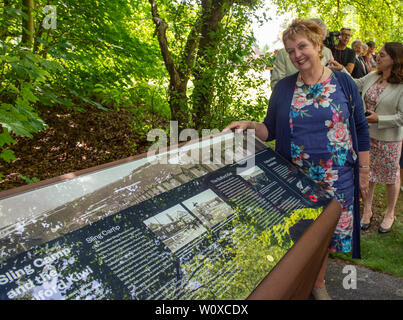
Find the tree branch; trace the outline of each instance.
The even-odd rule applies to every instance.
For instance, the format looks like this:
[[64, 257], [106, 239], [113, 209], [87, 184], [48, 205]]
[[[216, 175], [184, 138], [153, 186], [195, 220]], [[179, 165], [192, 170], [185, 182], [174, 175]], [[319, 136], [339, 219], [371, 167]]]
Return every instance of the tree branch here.
[[22, 10], [26, 15], [22, 20], [22, 25], [23, 29], [22, 34], [22, 43], [30, 48], [32, 48], [34, 35], [34, 28], [33, 13], [32, 15], [34, 8], [34, 0], [23, 0], [22, 3]]
[[183, 53], [182, 65], [184, 66], [183, 70], [181, 72], [182, 75], [187, 78], [189, 77], [194, 61], [196, 55], [196, 51], [198, 47], [200, 39], [201, 23], [200, 17], [195, 23], [194, 27], [191, 30], [188, 36]]
[[154, 0], [148, 0], [151, 5], [151, 10], [153, 21], [156, 26], [156, 33], [159, 43], [161, 51], [165, 64], [170, 75], [174, 79], [179, 80], [179, 75], [172, 58], [169, 50], [168, 43], [166, 36], [166, 31], [168, 24], [164, 20], [159, 17], [157, 5], [155, 4]]

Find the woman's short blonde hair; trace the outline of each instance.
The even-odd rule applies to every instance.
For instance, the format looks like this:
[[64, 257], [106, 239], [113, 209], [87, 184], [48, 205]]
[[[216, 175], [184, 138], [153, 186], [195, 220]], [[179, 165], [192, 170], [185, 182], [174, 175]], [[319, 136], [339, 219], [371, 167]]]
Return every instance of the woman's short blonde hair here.
[[284, 32], [282, 38], [285, 47], [285, 42], [289, 39], [293, 40], [296, 35], [301, 35], [306, 37], [309, 41], [320, 49], [319, 53], [319, 57], [322, 58], [323, 56], [321, 52], [323, 48], [322, 31], [321, 27], [318, 24], [311, 20], [303, 19], [296, 19], [292, 21], [292, 22]]

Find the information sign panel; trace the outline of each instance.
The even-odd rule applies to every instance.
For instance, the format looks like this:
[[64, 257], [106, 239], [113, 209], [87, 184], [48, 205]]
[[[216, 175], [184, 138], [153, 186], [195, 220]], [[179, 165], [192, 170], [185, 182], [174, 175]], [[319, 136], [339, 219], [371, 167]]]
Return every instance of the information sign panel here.
[[239, 299], [246, 299], [333, 199], [307, 176], [254, 137], [246, 136], [238, 146], [227, 141], [236, 141], [233, 133], [189, 144], [156, 156], [144, 157], [31, 190], [0, 199], [0, 299]]

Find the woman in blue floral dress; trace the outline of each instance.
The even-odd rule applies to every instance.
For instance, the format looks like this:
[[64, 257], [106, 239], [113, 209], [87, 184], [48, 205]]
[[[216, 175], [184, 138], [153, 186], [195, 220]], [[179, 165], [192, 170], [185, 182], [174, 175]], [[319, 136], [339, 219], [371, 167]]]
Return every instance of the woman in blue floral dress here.
[[357, 156], [352, 147], [352, 139], [348, 123], [349, 113], [347, 105], [347, 100], [341, 90], [336, 90], [338, 84], [336, 79], [332, 73], [326, 80], [314, 85], [310, 85], [297, 81], [290, 110], [291, 150], [292, 162], [303, 169], [313, 179], [330, 193], [336, 197], [342, 206], [341, 218], [331, 241], [330, 250], [337, 252], [351, 252], [353, 218], [353, 199], [354, 189], [352, 168]]
[[[292, 63], [298, 69], [298, 73], [280, 80], [276, 85], [272, 93], [267, 114], [263, 123], [244, 121], [233, 122], [223, 130], [234, 129], [238, 130], [255, 129], [256, 136], [263, 140], [276, 140], [276, 151], [300, 167], [338, 200], [342, 208], [341, 216], [328, 249], [338, 252], [350, 252], [353, 244], [353, 253], [359, 251], [359, 191], [364, 199], [368, 193], [369, 177], [369, 141], [368, 124], [365, 117], [362, 101], [356, 86], [349, 76], [321, 65], [322, 40], [320, 27], [310, 20], [296, 19], [283, 34], [283, 43]], [[328, 256], [326, 254], [312, 291], [315, 299], [329, 299], [324, 282]]]

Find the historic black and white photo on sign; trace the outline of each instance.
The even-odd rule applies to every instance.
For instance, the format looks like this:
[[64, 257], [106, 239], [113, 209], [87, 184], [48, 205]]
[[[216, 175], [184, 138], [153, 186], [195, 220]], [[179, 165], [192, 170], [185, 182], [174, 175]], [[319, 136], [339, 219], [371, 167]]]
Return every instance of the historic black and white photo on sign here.
[[156, 236], [160, 238], [164, 243], [173, 253], [194, 239], [198, 237], [206, 231], [207, 231], [199, 221], [185, 210], [182, 206], [178, 204], [144, 221], [144, 222]]

